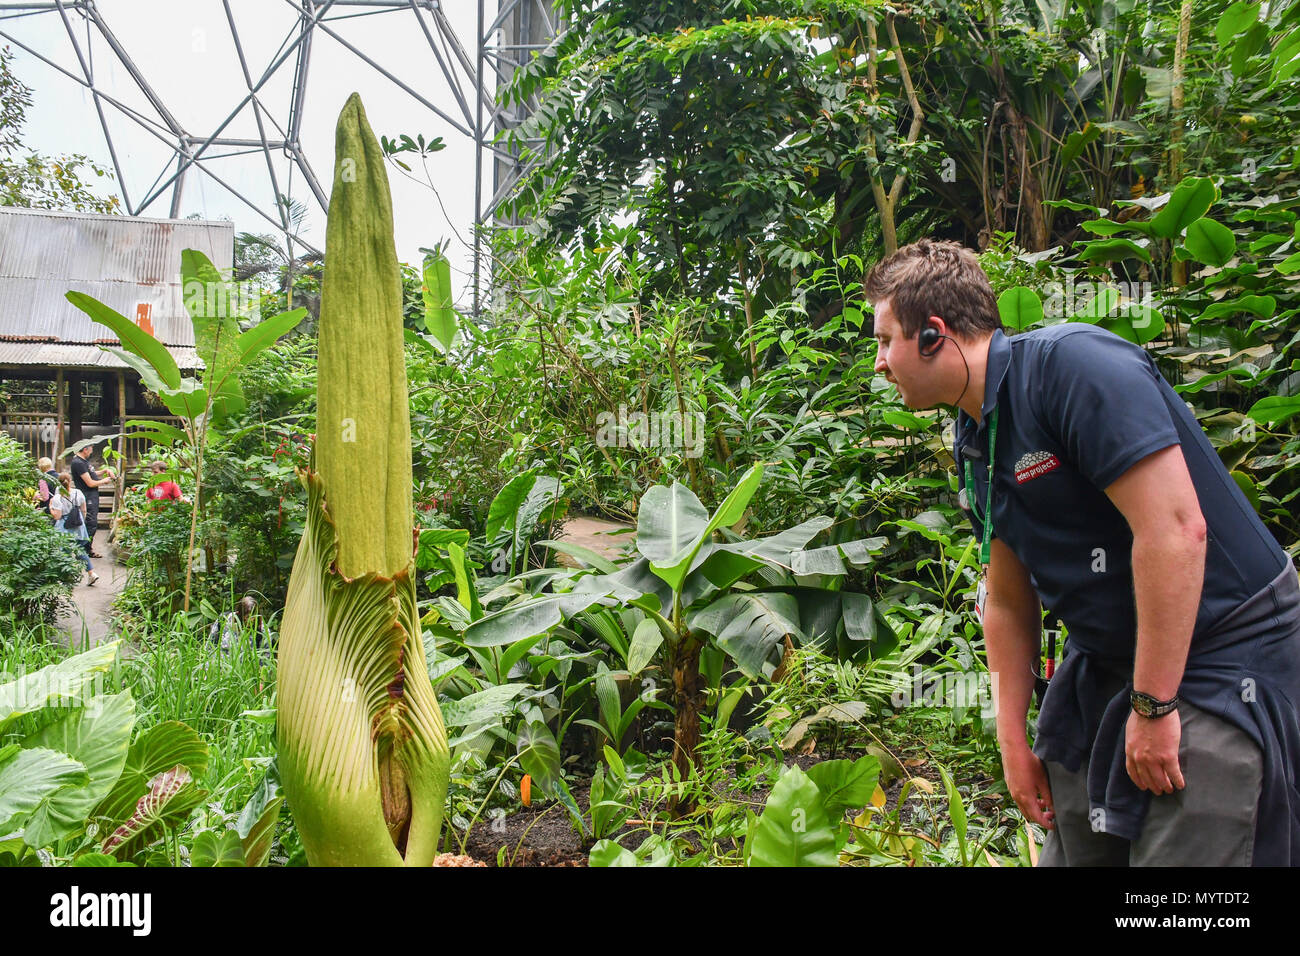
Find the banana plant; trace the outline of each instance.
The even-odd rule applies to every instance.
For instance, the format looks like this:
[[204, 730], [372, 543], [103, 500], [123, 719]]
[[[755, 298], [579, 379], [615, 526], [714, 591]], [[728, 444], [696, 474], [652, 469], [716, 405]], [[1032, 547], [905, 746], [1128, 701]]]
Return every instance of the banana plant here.
[[[236, 289], [201, 251], [187, 249], [182, 251], [181, 266], [185, 305], [193, 327], [196, 350], [204, 365], [200, 378], [183, 377], [174, 357], [163, 343], [129, 319], [87, 294], [70, 290], [65, 297], [97, 323], [111, 329], [123, 347], [100, 346], [137, 372], [146, 388], [157, 395], [172, 414], [184, 420], [183, 430], [158, 421], [126, 421], [122, 427], [136, 429], [125, 438], [142, 438], [167, 447], [178, 441], [188, 444], [193, 451], [195, 490], [191, 511], [191, 528], [187, 555], [193, 555], [199, 513], [202, 507], [203, 466], [210, 423], [242, 411], [246, 407], [238, 372], [302, 321], [308, 311], [302, 307], [270, 317], [241, 332]], [[189, 611], [193, 561], [187, 559], [183, 609]]]
[[708, 645], [723, 651], [747, 677], [769, 678], [780, 661], [787, 642], [825, 644], [844, 642], [846, 650], [878, 655], [893, 649], [898, 641], [891, 626], [866, 595], [841, 590], [848, 565], [864, 566], [884, 543], [881, 537], [808, 548], [809, 543], [833, 523], [829, 517], [817, 517], [773, 536], [748, 540], [731, 533], [728, 540], [715, 539], [740, 523], [762, 477], [762, 465], [751, 467], [712, 515], [681, 482], [647, 489], [639, 505], [636, 547], [641, 557], [617, 571], [572, 577], [571, 590], [524, 596], [473, 621], [461, 635], [469, 647], [516, 646], [597, 605], [638, 608], [657, 631], [658, 642], [640, 628], [639, 655], [661, 653], [675, 714], [673, 763], [684, 778], [696, 763], [706, 686], [701, 674], [701, 653]]
[[309, 862], [313, 865], [430, 865], [437, 850], [448, 784], [449, 758], [445, 726], [428, 672], [416, 608], [413, 552], [411, 444], [408, 391], [404, 360], [400, 273], [393, 238], [392, 206], [382, 153], [355, 92], [343, 107], [336, 129], [336, 164], [329, 218], [319, 328], [318, 426], [310, 464], [301, 476], [308, 491], [306, 526], [293, 564], [278, 650], [277, 766]]

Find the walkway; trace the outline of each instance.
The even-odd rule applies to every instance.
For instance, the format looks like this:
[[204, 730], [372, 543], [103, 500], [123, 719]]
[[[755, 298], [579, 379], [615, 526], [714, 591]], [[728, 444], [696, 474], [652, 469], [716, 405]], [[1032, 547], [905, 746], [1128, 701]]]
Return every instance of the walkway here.
[[[559, 539], [586, 547], [616, 562], [623, 556], [623, 549], [634, 542], [633, 528], [629, 525], [590, 517], [578, 516], [567, 519]], [[570, 567], [578, 567], [579, 563], [568, 555], [557, 554], [557, 563]]]
[[86, 585], [84, 573], [72, 594], [74, 607], [59, 617], [58, 626], [67, 636], [69, 645], [92, 647], [112, 639], [111, 628], [112, 602], [125, 586], [128, 569], [118, 561], [116, 547], [107, 543], [108, 530], [102, 527], [95, 536], [94, 550], [106, 557], [91, 560], [99, 579], [95, 585]]

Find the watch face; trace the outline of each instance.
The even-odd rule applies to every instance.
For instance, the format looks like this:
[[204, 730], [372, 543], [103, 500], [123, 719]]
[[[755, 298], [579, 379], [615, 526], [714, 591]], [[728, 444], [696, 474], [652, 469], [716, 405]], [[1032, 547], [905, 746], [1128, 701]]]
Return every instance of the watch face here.
[[1139, 715], [1148, 717], [1152, 715], [1154, 711], [1152, 699], [1142, 694], [1134, 693], [1131, 698], [1131, 703], [1132, 707]]

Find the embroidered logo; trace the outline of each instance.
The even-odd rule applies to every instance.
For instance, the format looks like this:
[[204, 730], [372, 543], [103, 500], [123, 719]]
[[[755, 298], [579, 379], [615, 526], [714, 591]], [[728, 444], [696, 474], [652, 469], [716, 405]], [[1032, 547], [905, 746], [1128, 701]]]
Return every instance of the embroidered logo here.
[[1018, 485], [1046, 474], [1060, 466], [1060, 460], [1053, 454], [1043, 451], [1025, 454], [1017, 462], [1015, 468], [1015, 474]]

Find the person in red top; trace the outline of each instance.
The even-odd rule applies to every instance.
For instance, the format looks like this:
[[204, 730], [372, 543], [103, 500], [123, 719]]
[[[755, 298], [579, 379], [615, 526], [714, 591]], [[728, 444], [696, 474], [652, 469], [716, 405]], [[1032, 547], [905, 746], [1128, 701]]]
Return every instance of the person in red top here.
[[[175, 500], [184, 501], [180, 488], [174, 481], [166, 480], [151, 485], [145, 489], [145, 496], [152, 501]], [[150, 467], [154, 475], [162, 474], [166, 469], [166, 464], [161, 461], [154, 461]]]

